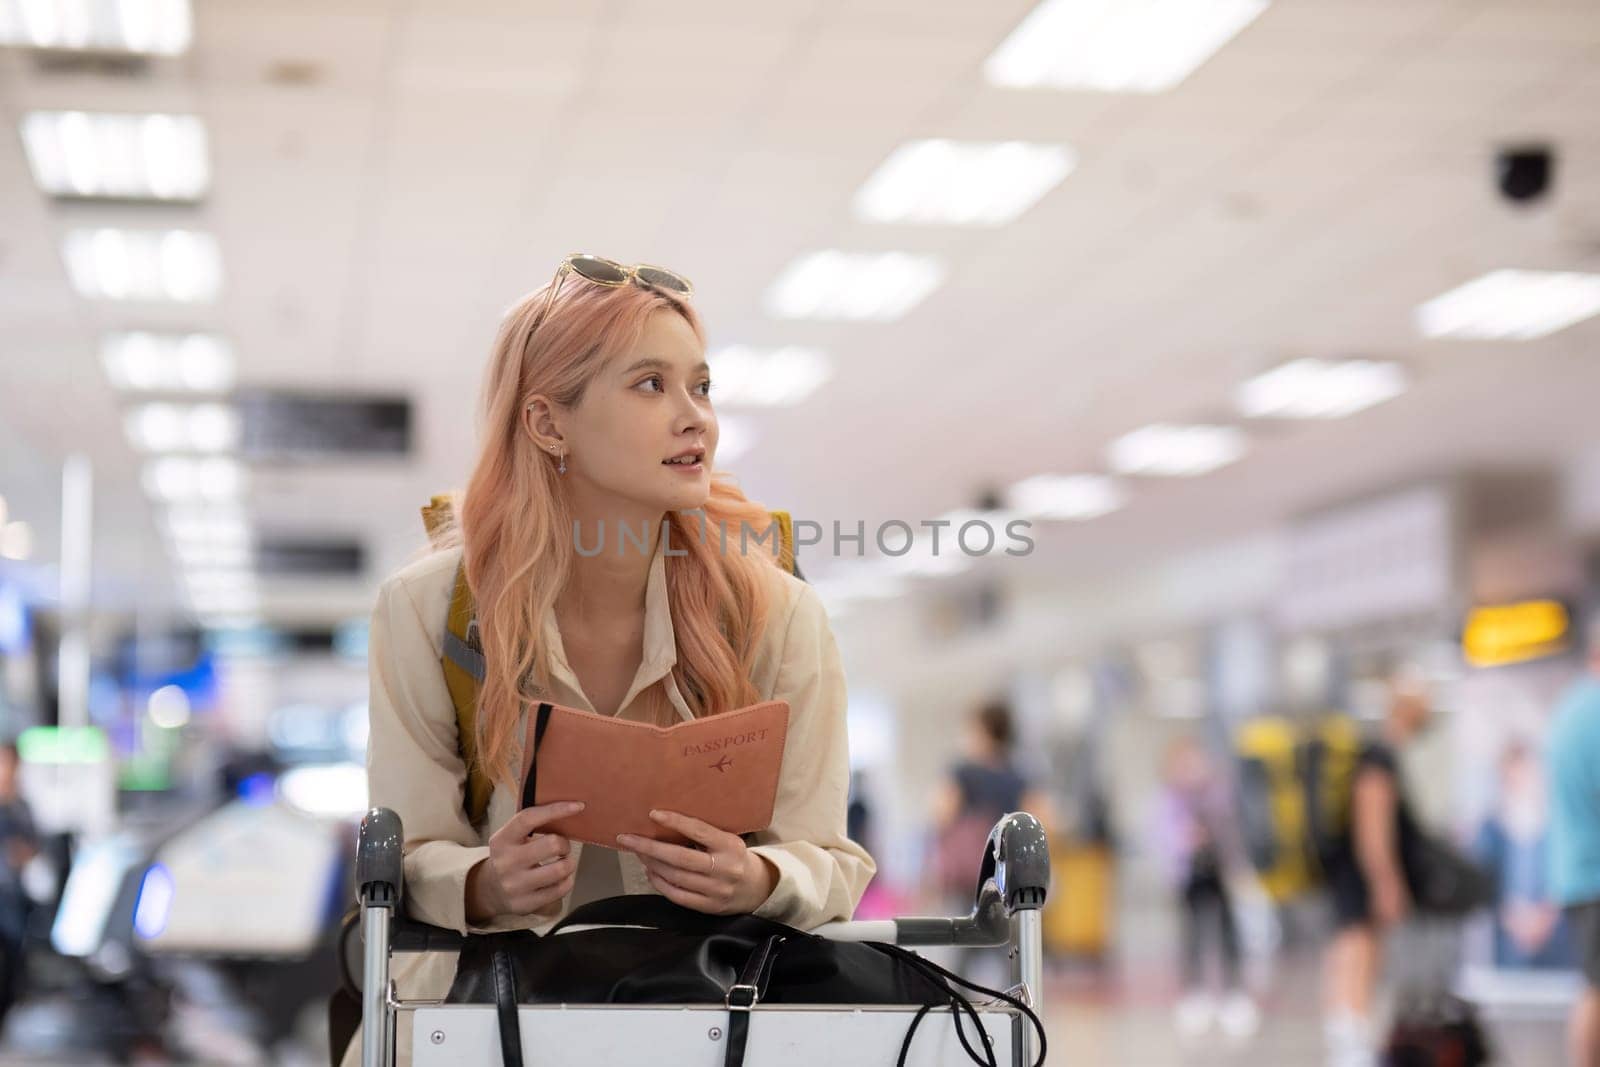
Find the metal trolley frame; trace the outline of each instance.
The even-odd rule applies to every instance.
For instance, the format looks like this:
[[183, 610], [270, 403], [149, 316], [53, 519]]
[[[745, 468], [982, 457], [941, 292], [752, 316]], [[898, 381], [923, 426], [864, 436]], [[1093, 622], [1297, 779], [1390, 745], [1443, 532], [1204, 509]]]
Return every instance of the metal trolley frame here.
[[[496, 1007], [399, 999], [390, 974], [391, 952], [456, 951], [461, 935], [406, 918], [403, 913], [403, 829], [398, 815], [381, 807], [367, 813], [360, 826], [356, 878], [363, 941], [361, 1067], [393, 1067], [400, 1010], [413, 1011], [413, 1065], [499, 1062]], [[1007, 992], [1037, 1011], [1040, 1004], [1042, 961], [1041, 915], [1049, 886], [1050, 866], [1045, 832], [1035, 816], [1020, 811], [1004, 816], [991, 831], [980, 862], [973, 911], [962, 917], [917, 917], [828, 923], [812, 932], [834, 940], [885, 942], [907, 947], [1009, 946], [1013, 985]], [[693, 1005], [524, 1005], [519, 1012], [526, 1057], [541, 1064], [568, 1063], [548, 1050], [571, 1049], [571, 1063], [721, 1063], [727, 1004]], [[772, 1005], [755, 1004], [750, 1033], [751, 1063], [828, 1062], [830, 1067], [891, 1062], [916, 1008]], [[1034, 1063], [1036, 1036], [1026, 1018], [1008, 1003], [996, 1001], [974, 1005], [1001, 1062], [1021, 1067]], [[922, 1020], [910, 1062], [922, 1064], [966, 1063], [950, 1013], [937, 1012]]]

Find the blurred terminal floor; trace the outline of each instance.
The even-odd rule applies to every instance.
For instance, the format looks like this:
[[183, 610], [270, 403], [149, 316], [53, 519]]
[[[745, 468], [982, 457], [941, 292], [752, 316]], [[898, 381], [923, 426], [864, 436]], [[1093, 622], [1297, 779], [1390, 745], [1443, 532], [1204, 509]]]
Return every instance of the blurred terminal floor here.
[[[1322, 1062], [1321, 1028], [1317, 1010], [1319, 980], [1315, 957], [1308, 953], [1286, 961], [1272, 977], [1261, 1000], [1262, 1026], [1250, 1042], [1233, 1041], [1217, 1034], [1182, 1041], [1173, 1026], [1173, 1007], [1177, 992], [1171, 976], [1153, 968], [1148, 980], [1126, 965], [1113, 978], [1077, 970], [1052, 970], [1048, 979], [1046, 1023], [1050, 1039], [1049, 1062], [1076, 1067], [1166, 1067], [1172, 1065], [1314, 1067]], [[269, 1061], [252, 1056], [242, 1044], [229, 1038], [224, 1016], [207, 1019], [198, 1014], [185, 1026], [195, 1046], [215, 1049], [215, 1058], [205, 1056], [184, 1062], [285, 1064], [291, 1067], [321, 1067], [322, 1036], [309, 1016], [303, 1041], [279, 1047]], [[1515, 1020], [1492, 1018], [1486, 1020], [1497, 1055], [1494, 1062], [1509, 1067], [1555, 1067], [1563, 1062], [1561, 1023], [1551, 1018]], [[48, 1041], [56, 1012], [48, 1002], [36, 1002], [19, 1008], [8, 1022], [0, 1054], [0, 1065], [111, 1062], [84, 1058], [52, 1058], [40, 1055], [40, 1041]], [[163, 1061], [137, 1058], [143, 1064]]]

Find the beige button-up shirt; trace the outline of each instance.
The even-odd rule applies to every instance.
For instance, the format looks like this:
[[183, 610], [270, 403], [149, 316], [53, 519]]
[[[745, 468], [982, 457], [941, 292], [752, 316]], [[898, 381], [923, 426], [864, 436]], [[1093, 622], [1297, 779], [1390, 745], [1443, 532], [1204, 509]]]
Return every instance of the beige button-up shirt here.
[[[521, 799], [498, 782], [492, 793], [482, 834], [472, 827], [463, 809], [464, 765], [459, 751], [455, 713], [440, 667], [441, 647], [460, 550], [433, 553], [398, 572], [382, 585], [370, 627], [370, 731], [367, 761], [371, 804], [398, 812], [405, 832], [405, 899], [412, 918], [466, 932], [465, 885], [468, 870], [488, 856], [488, 837], [516, 812]], [[745, 840], [779, 871], [775, 889], [754, 913], [806, 929], [851, 916], [877, 866], [867, 852], [845, 835], [849, 772], [845, 680], [825, 610], [812, 587], [775, 567], [768, 623], [754, 664], [752, 681], [762, 698], [788, 701], [790, 718], [772, 824]], [[661, 538], [648, 569], [642, 659], [617, 715], [643, 721], [693, 718], [669, 671], [676, 662], [676, 643], [667, 598]], [[550, 650], [552, 701], [594, 712], [566, 658], [552, 612], [544, 620], [543, 635]], [[481, 929], [548, 928], [569, 910], [570, 896], [538, 914], [503, 916]], [[619, 852], [623, 888], [629, 893], [654, 893], [636, 855]], [[581, 862], [582, 842], [571, 844]]]

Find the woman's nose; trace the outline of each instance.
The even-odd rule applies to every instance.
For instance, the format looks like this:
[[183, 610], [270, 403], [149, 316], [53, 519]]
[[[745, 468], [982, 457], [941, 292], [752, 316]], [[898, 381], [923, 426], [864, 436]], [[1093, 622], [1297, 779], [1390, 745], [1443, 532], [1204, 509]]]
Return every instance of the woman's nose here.
[[676, 431], [681, 432], [691, 429], [704, 429], [709, 419], [709, 415], [697, 401], [696, 397], [690, 392], [686, 390], [679, 394], [675, 415]]

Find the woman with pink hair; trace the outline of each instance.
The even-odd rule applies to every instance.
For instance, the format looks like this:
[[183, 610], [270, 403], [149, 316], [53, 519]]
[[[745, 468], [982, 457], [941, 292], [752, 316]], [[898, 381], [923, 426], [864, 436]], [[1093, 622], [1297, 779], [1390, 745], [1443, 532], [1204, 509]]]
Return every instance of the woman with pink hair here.
[[[876, 868], [868, 852], [845, 835], [849, 768], [845, 726], [846, 684], [825, 610], [814, 589], [779, 566], [771, 543], [740, 535], [767, 531], [772, 516], [714, 467], [719, 434], [703, 331], [687, 281], [670, 271], [572, 255], [548, 285], [517, 302], [503, 320], [486, 370], [480, 452], [443, 547], [384, 582], [370, 628], [371, 726], [368, 757], [371, 803], [395, 809], [403, 821], [407, 907], [414, 918], [458, 930], [547, 929], [576, 905], [601, 896], [653, 892], [706, 914], [753, 913], [805, 929], [851, 916]], [[628, 720], [665, 725], [776, 699], [790, 703], [790, 718], [774, 814], [768, 829], [740, 837], [671, 811], [650, 813], [661, 826], [694, 843], [692, 848], [623, 835], [615, 849], [583, 844], [541, 829], [582, 804], [546, 804], [519, 810], [521, 723], [528, 702], [547, 701]], [[467, 773], [452, 703], [439, 664], [458, 567], [471, 586], [485, 668], [476, 723], [476, 754], [493, 785], [485, 819], [474, 825], [462, 803]], [[426, 996], [420, 971], [407, 983]], [[448, 985], [447, 967], [432, 979]]]

